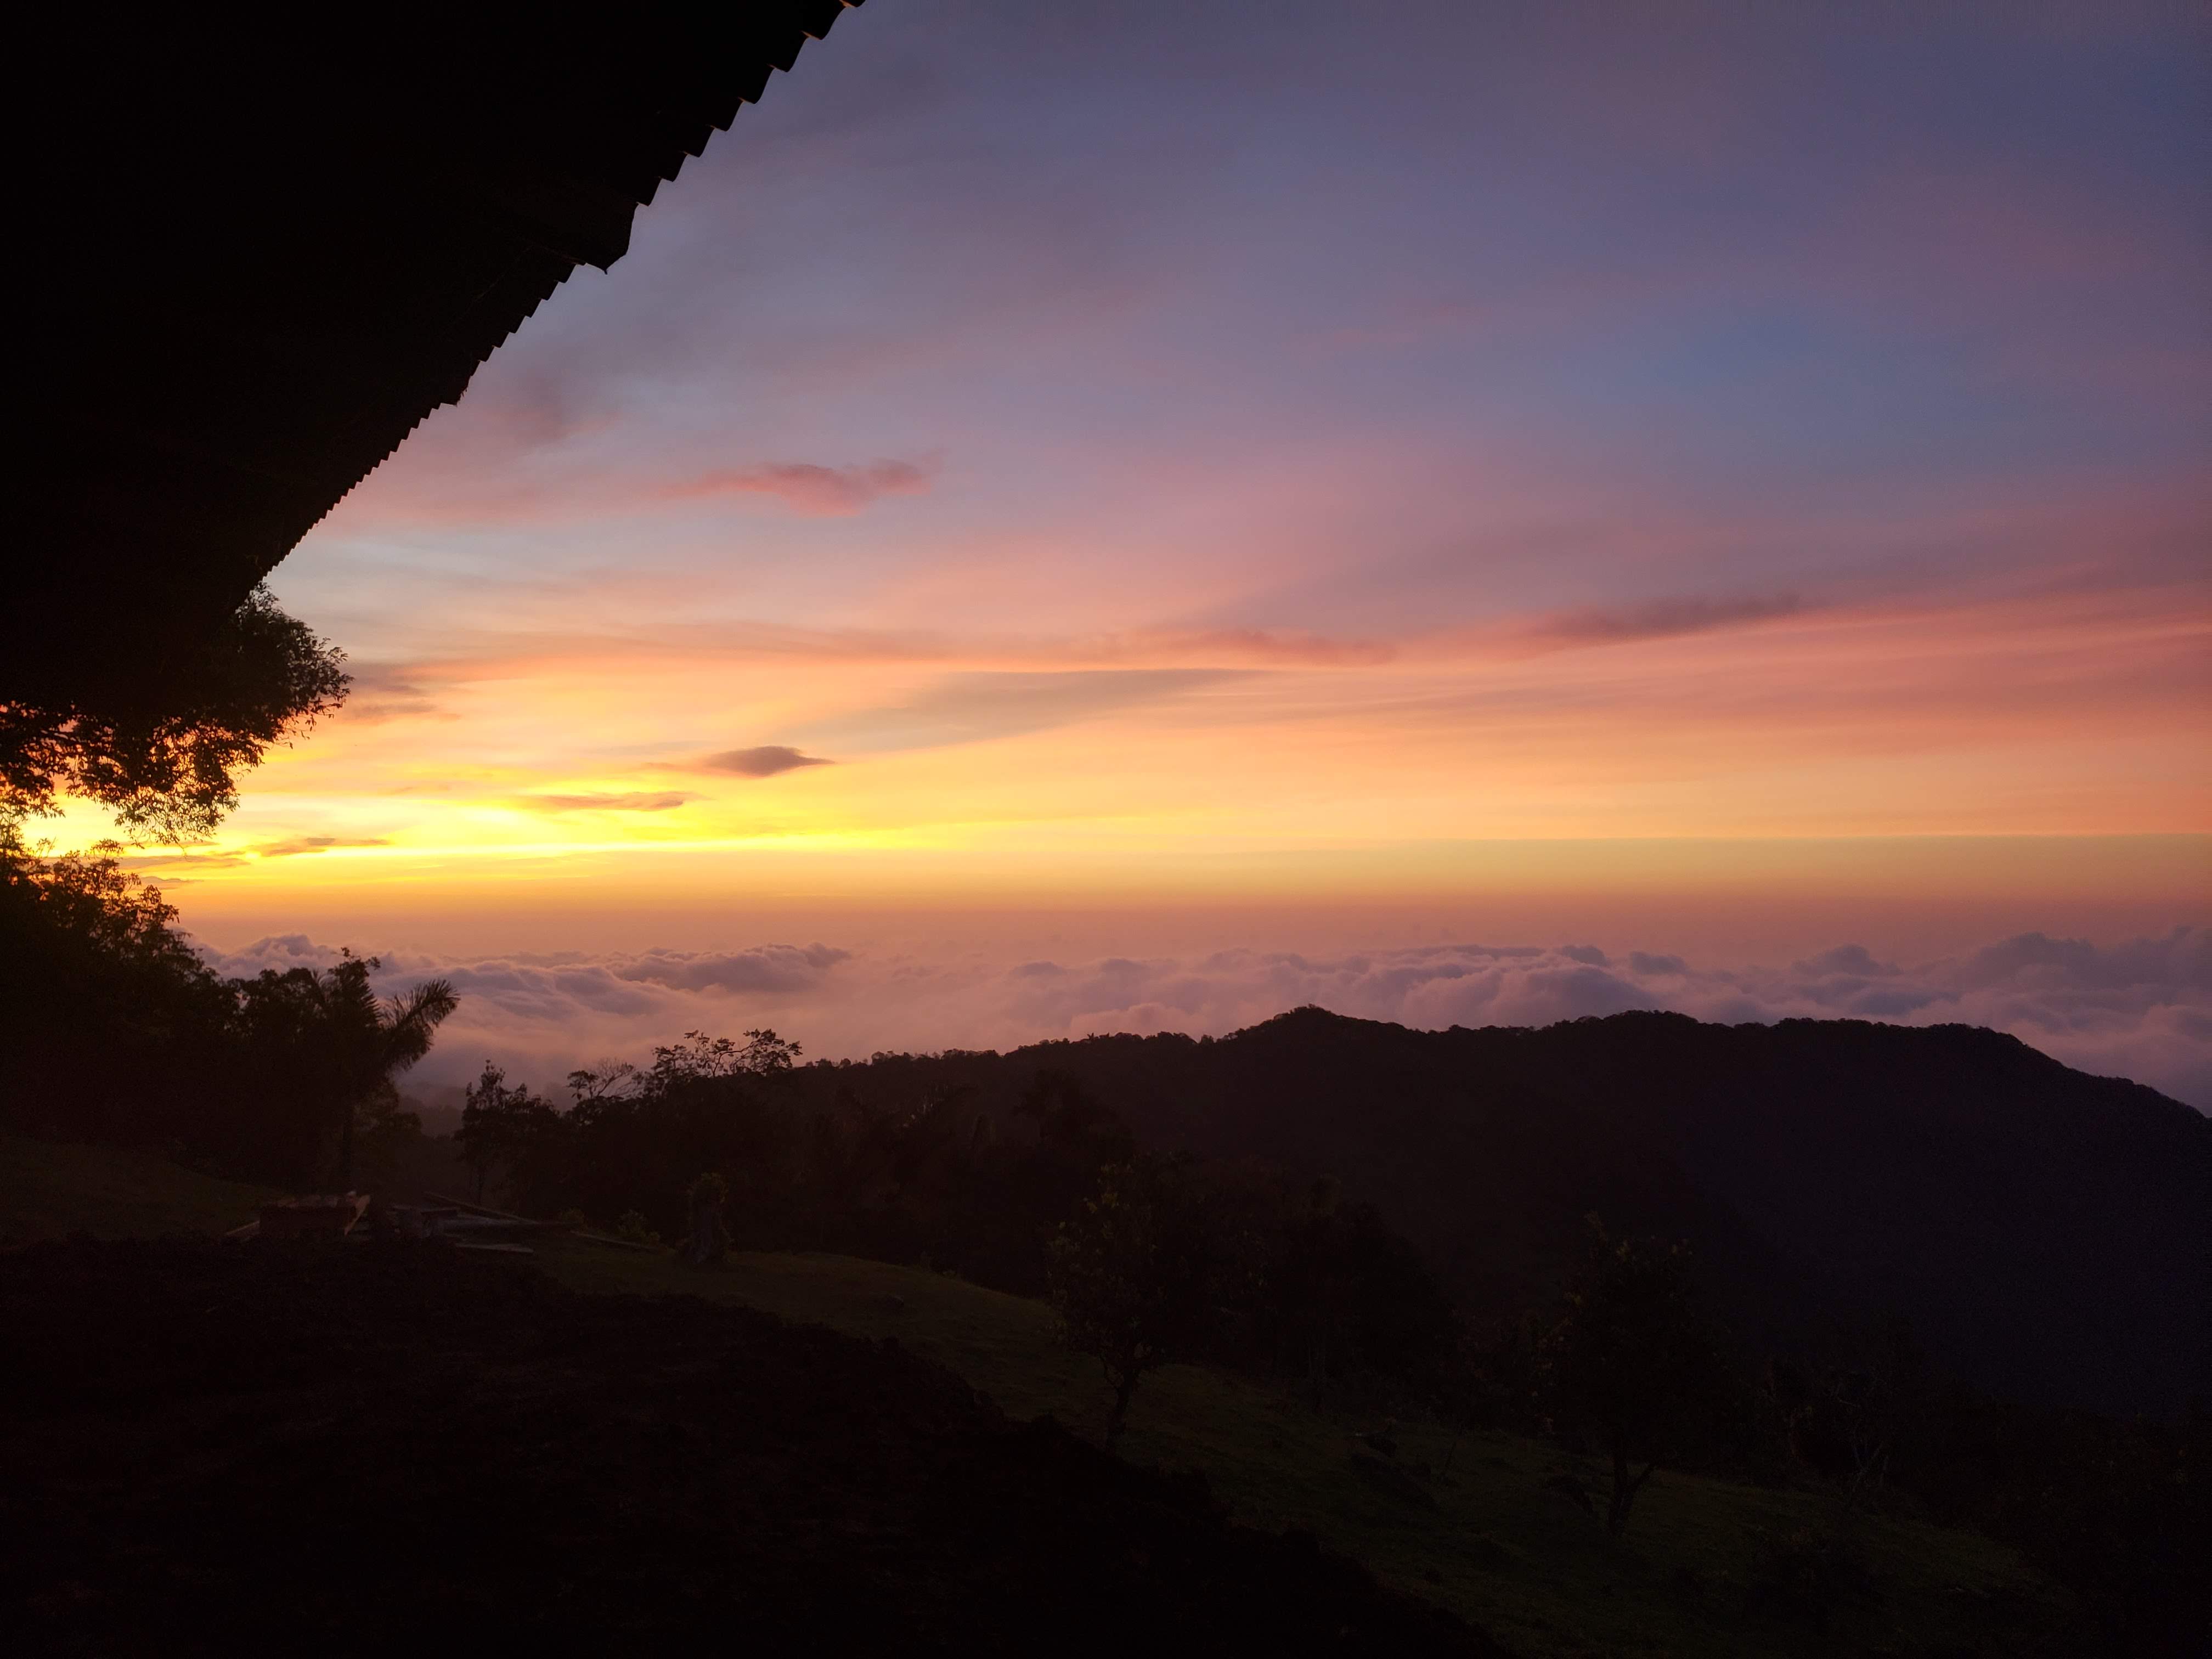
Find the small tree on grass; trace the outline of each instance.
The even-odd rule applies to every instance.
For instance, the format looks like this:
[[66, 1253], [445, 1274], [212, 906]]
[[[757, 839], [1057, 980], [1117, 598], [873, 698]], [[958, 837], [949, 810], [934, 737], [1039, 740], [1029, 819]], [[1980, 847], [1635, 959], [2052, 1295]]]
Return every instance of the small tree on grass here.
[[1687, 1247], [1638, 1239], [1613, 1239], [1592, 1216], [1589, 1244], [1569, 1293], [1567, 1315], [1544, 1337], [1539, 1358], [1540, 1388], [1547, 1413], [1558, 1425], [1582, 1429], [1599, 1441], [1613, 1463], [1613, 1490], [1606, 1519], [1609, 1534], [1623, 1534], [1633, 1500], [1661, 1459], [1677, 1455], [1712, 1414], [1724, 1382], [1717, 1340], [1692, 1307]]
[[1220, 1327], [1223, 1285], [1233, 1257], [1186, 1159], [1146, 1155], [1100, 1170], [1098, 1189], [1060, 1230], [1049, 1246], [1048, 1274], [1051, 1298], [1066, 1346], [1097, 1358], [1115, 1395], [1106, 1429], [1109, 1446], [1120, 1437], [1139, 1380], [1150, 1370], [1198, 1354]]

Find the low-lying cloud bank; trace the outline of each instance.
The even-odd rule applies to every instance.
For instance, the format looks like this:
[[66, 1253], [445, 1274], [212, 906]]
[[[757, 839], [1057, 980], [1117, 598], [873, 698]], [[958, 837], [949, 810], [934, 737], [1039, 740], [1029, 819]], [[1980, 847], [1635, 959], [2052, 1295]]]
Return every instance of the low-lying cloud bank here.
[[[1639, 1009], [1671, 1010], [1725, 1024], [1799, 1017], [1865, 1018], [1912, 1024], [1963, 1023], [2004, 1030], [2085, 1072], [2130, 1077], [2212, 1112], [2212, 930], [2184, 927], [2111, 947], [2027, 933], [1961, 957], [1911, 965], [1883, 962], [1850, 944], [1785, 967], [1712, 968], [1641, 950], [1617, 956], [1593, 946], [1431, 946], [1319, 957], [1232, 949], [1200, 958], [979, 963], [857, 954], [824, 945], [770, 945], [735, 951], [517, 955], [475, 960], [386, 952], [379, 979], [387, 991], [440, 974], [453, 981], [462, 1004], [418, 1076], [429, 1082], [459, 1082], [489, 1059], [547, 1088], [574, 1067], [610, 1057], [647, 1058], [651, 1046], [696, 1029], [724, 1035], [769, 1025], [820, 1057], [861, 1056], [880, 1050], [1010, 1047], [1042, 1038], [1128, 1031], [1223, 1035], [1302, 1004], [1414, 1026], [1530, 1025]], [[335, 960], [337, 950], [296, 934], [208, 957], [218, 971], [236, 975]]]

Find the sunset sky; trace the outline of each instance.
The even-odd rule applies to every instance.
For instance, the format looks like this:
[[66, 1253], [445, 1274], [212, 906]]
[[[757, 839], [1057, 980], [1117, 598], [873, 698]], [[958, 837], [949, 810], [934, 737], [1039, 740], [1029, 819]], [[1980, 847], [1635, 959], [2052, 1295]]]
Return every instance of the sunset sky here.
[[204, 943], [243, 965], [346, 945], [459, 974], [477, 1001], [441, 1049], [457, 1072], [495, 1052], [536, 1075], [684, 1030], [772, 1024], [825, 1054], [1128, 1029], [1223, 1030], [1304, 1000], [1430, 1024], [1668, 1006], [1721, 1018], [1810, 1011], [2003, 1023], [2065, 1058], [2212, 1102], [2212, 208], [2205, 14], [2199, 8], [1037, 4], [878, 0], [842, 21], [640, 216], [627, 258], [577, 276], [276, 571], [283, 604], [346, 649], [358, 684], [345, 713], [259, 770], [216, 844], [144, 859]]

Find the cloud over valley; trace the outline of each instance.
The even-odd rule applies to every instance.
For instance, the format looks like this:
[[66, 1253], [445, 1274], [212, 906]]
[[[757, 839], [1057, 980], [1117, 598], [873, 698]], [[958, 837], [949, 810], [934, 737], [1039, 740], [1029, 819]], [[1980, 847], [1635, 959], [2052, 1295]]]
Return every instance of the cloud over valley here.
[[[635, 1058], [692, 1029], [726, 1033], [769, 1025], [823, 1058], [858, 1057], [882, 1049], [1004, 1048], [1041, 1039], [1133, 1031], [1224, 1035], [1303, 1004], [1415, 1027], [1534, 1025], [1640, 1009], [1670, 1010], [1724, 1024], [1805, 1018], [1990, 1025], [2091, 1073], [2127, 1076], [2212, 1110], [2212, 931], [2181, 927], [2110, 946], [2027, 933], [1972, 952], [1917, 964], [1889, 963], [1850, 944], [1778, 968], [1696, 965], [1674, 954], [1566, 946], [1440, 945], [1324, 955], [1233, 949], [1189, 957], [930, 961], [821, 945], [766, 945], [721, 951], [555, 952], [473, 957], [385, 953], [380, 980], [388, 992], [437, 974], [453, 980], [463, 1003], [420, 1075], [432, 1082], [461, 1081], [489, 1058], [546, 1087], [575, 1066], [612, 1056]], [[295, 933], [209, 957], [219, 972], [239, 975], [336, 960], [337, 949]]]

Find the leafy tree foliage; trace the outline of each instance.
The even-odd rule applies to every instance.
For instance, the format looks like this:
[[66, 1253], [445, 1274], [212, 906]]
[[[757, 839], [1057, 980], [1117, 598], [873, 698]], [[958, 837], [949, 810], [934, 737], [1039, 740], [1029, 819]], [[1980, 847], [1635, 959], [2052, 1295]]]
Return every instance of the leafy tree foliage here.
[[489, 1067], [472, 1093], [480, 1101], [478, 1146], [488, 1161], [504, 1164], [517, 1203], [539, 1214], [573, 1210], [599, 1218], [638, 1212], [641, 1227], [678, 1237], [688, 1236], [691, 1220], [687, 1194], [702, 1169], [727, 1171], [730, 1194], [754, 1243], [779, 1242], [794, 1209], [790, 1173], [796, 1133], [781, 1089], [802, 1050], [770, 1030], [758, 1029], [737, 1040], [690, 1031], [679, 1042], [658, 1047], [646, 1068], [615, 1060], [569, 1073], [570, 1106], [563, 1113], [519, 1090], [487, 1097], [485, 1088], [503, 1089], [504, 1077]]
[[525, 1085], [506, 1085], [504, 1071], [487, 1061], [477, 1080], [466, 1088], [461, 1122], [454, 1138], [471, 1173], [474, 1198], [482, 1204], [491, 1175], [502, 1168], [513, 1168], [557, 1128], [559, 1114], [551, 1103], [532, 1094]]
[[1171, 1361], [1198, 1358], [1215, 1339], [1223, 1323], [1224, 1304], [1236, 1294], [1240, 1242], [1229, 1236], [1188, 1158], [1146, 1154], [1101, 1171], [1098, 1189], [1061, 1228], [1048, 1250], [1051, 1297], [1066, 1346], [1097, 1359], [1114, 1395], [1106, 1434], [1109, 1443], [1121, 1433], [1137, 1385], [1146, 1373]]
[[343, 653], [281, 610], [265, 586], [258, 586], [211, 641], [151, 693], [109, 704], [45, 708], [0, 701], [0, 818], [15, 822], [57, 811], [61, 796], [72, 794], [104, 805], [133, 838], [179, 844], [209, 835], [237, 802], [235, 775], [260, 763], [270, 745], [292, 738], [340, 705], [350, 682], [342, 667]]
[[265, 1064], [273, 1060], [307, 1105], [305, 1121], [326, 1123], [337, 1143], [333, 1176], [341, 1188], [352, 1181], [357, 1120], [396, 1076], [428, 1054], [437, 1028], [459, 1006], [449, 981], [433, 979], [388, 1000], [378, 999], [370, 982], [381, 961], [347, 953], [339, 963], [324, 969], [266, 970], [254, 980], [236, 982], [246, 1024], [261, 1040], [255, 1045]]
[[1598, 1440], [1611, 1459], [1613, 1482], [1606, 1526], [1615, 1537], [1625, 1531], [1633, 1499], [1662, 1460], [1681, 1455], [1713, 1415], [1725, 1378], [1716, 1337], [1692, 1305], [1688, 1249], [1636, 1238], [1613, 1239], [1593, 1216], [1585, 1254], [1567, 1295], [1567, 1312], [1543, 1340], [1540, 1382], [1547, 1409], [1556, 1423], [1588, 1432]]
[[[1047, 1066], [1032, 1074], [999, 1119], [981, 1108], [977, 1090], [934, 1064], [918, 1069], [905, 1056], [880, 1056], [866, 1065], [796, 1065], [797, 1048], [767, 1031], [737, 1041], [693, 1034], [657, 1050], [647, 1067], [611, 1060], [570, 1075], [573, 1106], [556, 1116], [533, 1110], [513, 1121], [528, 1127], [506, 1164], [516, 1206], [540, 1214], [576, 1210], [605, 1224], [634, 1211], [641, 1226], [675, 1239], [697, 1231], [684, 1195], [698, 1169], [718, 1170], [728, 1182], [727, 1226], [734, 1243], [749, 1248], [807, 1248], [938, 1266], [1018, 1295], [1052, 1292], [1052, 1242], [1102, 1198], [1102, 1170], [1158, 1200], [1171, 1184], [1182, 1238], [1208, 1237], [1227, 1267], [1180, 1346], [1255, 1370], [1297, 1370], [1383, 1391], [1422, 1389], [1459, 1342], [1452, 1307], [1418, 1254], [1367, 1205], [1318, 1204], [1313, 1189], [1262, 1166], [1181, 1159], [1171, 1182], [1147, 1160], [1119, 1113], [1069, 1074]], [[949, 1056], [955, 1066], [996, 1056]]]
[[369, 987], [377, 961], [348, 957], [336, 966], [224, 981], [210, 971], [174, 925], [177, 915], [155, 890], [109, 857], [43, 856], [27, 848], [15, 826], [0, 824], [0, 1109], [15, 1127], [50, 1138], [152, 1143], [238, 1175], [288, 1184], [350, 1178], [357, 1135], [405, 1133], [389, 1079], [421, 1058], [455, 1002], [450, 986], [434, 981], [399, 999], [380, 1002]]
[[799, 1045], [780, 1039], [773, 1030], [757, 1030], [746, 1032], [743, 1044], [726, 1037], [710, 1038], [698, 1030], [687, 1032], [680, 1043], [655, 1047], [653, 1066], [640, 1077], [638, 1086], [646, 1092], [669, 1095], [688, 1086], [734, 1079], [773, 1077], [788, 1073], [802, 1052]]
[[54, 1138], [183, 1142], [211, 1103], [213, 1079], [228, 1057], [228, 993], [175, 927], [176, 913], [155, 889], [106, 856], [42, 856], [26, 845], [16, 826], [0, 822], [0, 1108], [20, 1129]]

